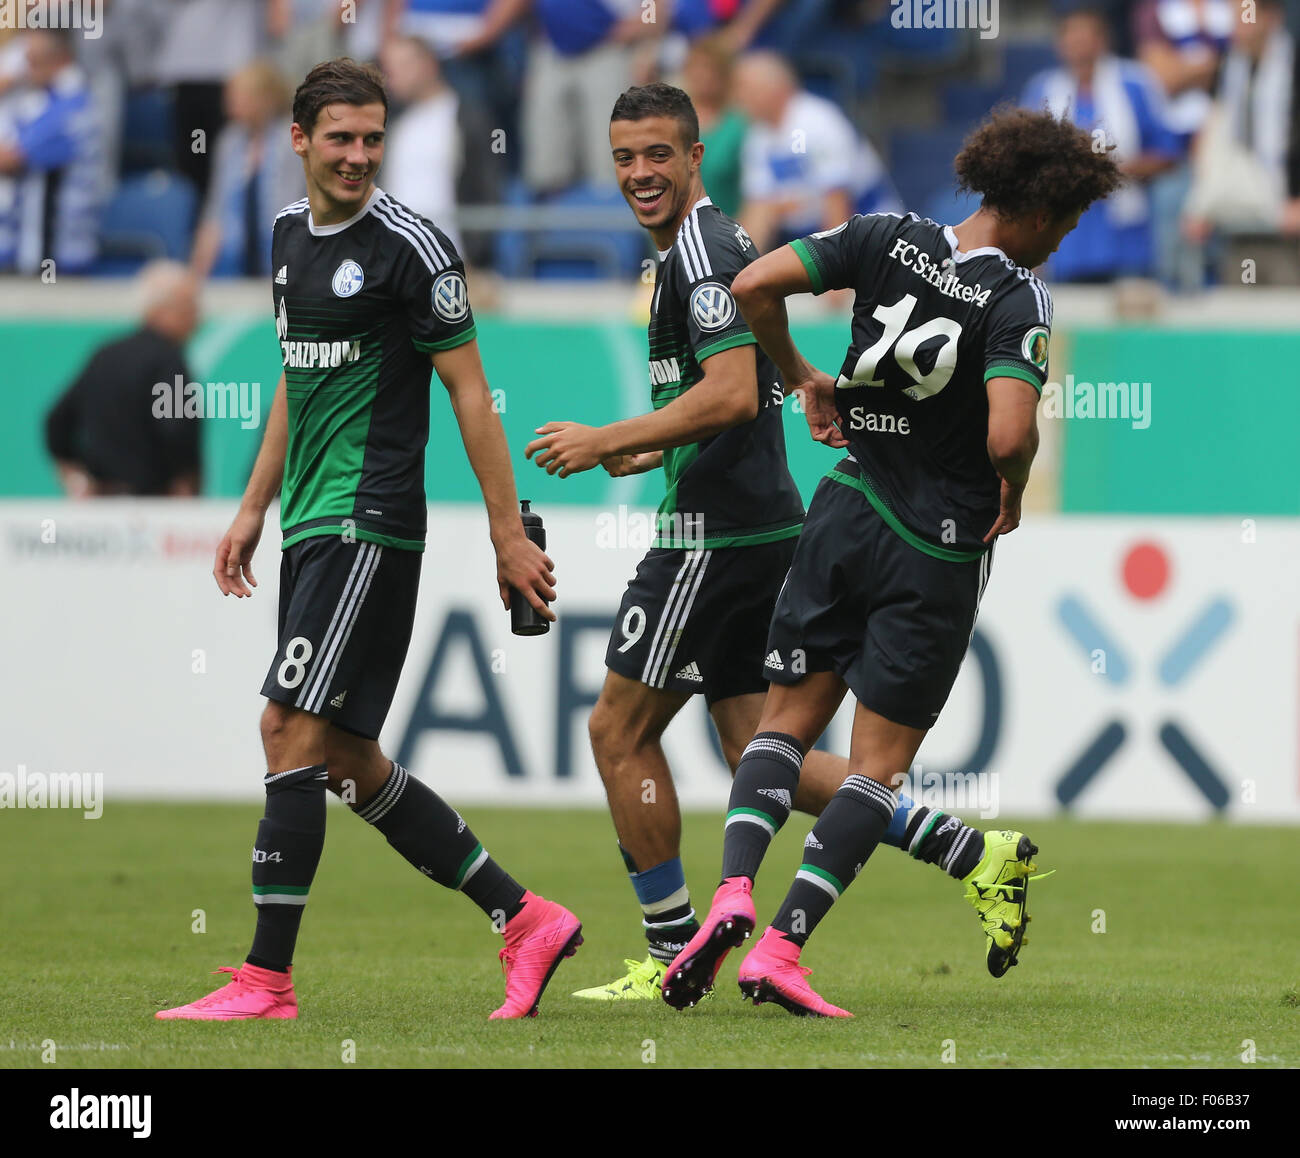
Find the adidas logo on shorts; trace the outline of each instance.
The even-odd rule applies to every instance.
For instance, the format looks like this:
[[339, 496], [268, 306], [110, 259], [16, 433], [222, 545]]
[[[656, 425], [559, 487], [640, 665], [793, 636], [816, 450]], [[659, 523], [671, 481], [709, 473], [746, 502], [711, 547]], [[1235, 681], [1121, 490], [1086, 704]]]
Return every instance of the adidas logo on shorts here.
[[774, 650], [766, 657], [764, 665], [767, 668], [771, 668], [778, 671], [784, 671], [784, 666], [779, 651]]
[[331, 707], [338, 709], [342, 709], [347, 692], [346, 688], [345, 690], [331, 700], [330, 703]]
[[788, 809], [790, 808], [792, 804], [790, 792], [787, 789], [781, 788], [774, 789], [768, 788], [756, 790], [758, 794], [774, 799]]
[[810, 831], [806, 837], [804, 843], [804, 848], [823, 849], [823, 844], [815, 839], [814, 833]]
[[703, 678], [695, 662], [692, 661], [676, 673], [676, 679], [683, 679], [692, 682], [703, 682]]

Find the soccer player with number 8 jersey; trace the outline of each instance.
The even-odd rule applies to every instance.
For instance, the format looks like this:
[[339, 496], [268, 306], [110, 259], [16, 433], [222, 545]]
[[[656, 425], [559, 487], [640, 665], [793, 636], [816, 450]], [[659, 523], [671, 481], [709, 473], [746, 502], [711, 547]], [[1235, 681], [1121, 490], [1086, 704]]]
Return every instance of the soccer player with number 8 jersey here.
[[508, 608], [511, 587], [549, 620], [555, 592], [552, 561], [524, 535], [504, 433], [482, 370], [462, 262], [445, 234], [374, 185], [384, 152], [387, 99], [377, 72], [343, 58], [314, 67], [295, 94], [291, 145], [303, 160], [308, 196], [280, 211], [273, 230], [273, 302], [284, 370], [241, 510], [217, 550], [214, 576], [223, 595], [251, 596], [251, 562], [271, 499], [281, 491], [282, 551], [278, 649], [263, 686], [266, 809], [253, 851], [252, 879], [257, 921], [251, 951], [227, 984], [195, 1002], [156, 1014], [163, 1019], [221, 1020], [295, 1018], [298, 1008], [290, 969], [301, 919], [324, 844], [327, 788], [336, 793], [422, 874], [469, 897], [504, 938], [505, 1001], [492, 1018], [532, 1016], [554, 969], [582, 942], [580, 922], [568, 910], [525, 890], [492, 859], [454, 808], [382, 752], [377, 740], [393, 698], [412, 632], [426, 526], [424, 459], [429, 430], [431, 369], [445, 386], [487, 509], [501, 599]]

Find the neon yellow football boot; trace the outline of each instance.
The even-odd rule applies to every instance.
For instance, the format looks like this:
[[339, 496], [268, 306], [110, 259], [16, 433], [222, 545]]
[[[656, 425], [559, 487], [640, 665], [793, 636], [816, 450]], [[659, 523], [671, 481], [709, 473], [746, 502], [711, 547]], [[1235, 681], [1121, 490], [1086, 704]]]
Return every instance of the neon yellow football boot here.
[[1000, 978], [1017, 963], [1021, 946], [1027, 942], [1025, 931], [1030, 919], [1027, 912], [1027, 882], [1051, 875], [1051, 873], [1032, 875], [1037, 867], [1031, 860], [1039, 850], [1024, 833], [1006, 830], [984, 832], [984, 855], [973, 871], [962, 880], [967, 887], [965, 898], [974, 905], [988, 940], [987, 965], [991, 976]]
[[628, 974], [605, 985], [585, 989], [575, 992], [573, 996], [585, 999], [606, 1001], [625, 1000], [659, 1000], [661, 996], [661, 983], [668, 966], [649, 955], [643, 962], [625, 958], [625, 965], [628, 969]]

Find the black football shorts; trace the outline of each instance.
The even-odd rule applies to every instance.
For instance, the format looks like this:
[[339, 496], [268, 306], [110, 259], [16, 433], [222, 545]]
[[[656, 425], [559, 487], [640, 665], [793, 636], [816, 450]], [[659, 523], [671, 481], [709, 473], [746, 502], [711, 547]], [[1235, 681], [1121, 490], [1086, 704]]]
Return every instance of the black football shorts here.
[[349, 541], [333, 534], [305, 538], [282, 552], [278, 649], [262, 688], [263, 696], [323, 717], [347, 731], [377, 740], [394, 696], [412, 634], [422, 554], [363, 541]]
[[621, 603], [606, 654], [606, 665], [610, 670], [651, 687], [705, 695], [708, 704], [738, 695], [767, 692], [767, 680], [763, 672], [764, 645], [776, 598], [795, 551], [796, 537], [763, 544], [712, 549], [653, 549], [642, 559]]
[[862, 705], [894, 722], [922, 730], [934, 725], [949, 696], [971, 638], [980, 601], [991, 568], [992, 549], [973, 561], [957, 562], [937, 558], [908, 543], [892, 529], [859, 490], [825, 477], [816, 489], [785, 586], [779, 595], [768, 638], [764, 666], [767, 680], [781, 684], [795, 684], [806, 672], [835, 671], [842, 677]]

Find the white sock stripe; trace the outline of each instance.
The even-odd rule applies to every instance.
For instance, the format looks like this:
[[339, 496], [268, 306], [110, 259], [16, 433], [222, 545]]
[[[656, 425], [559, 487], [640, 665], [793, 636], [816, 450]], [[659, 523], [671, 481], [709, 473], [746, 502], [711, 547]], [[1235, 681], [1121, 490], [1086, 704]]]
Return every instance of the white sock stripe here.
[[683, 917], [670, 922], [654, 922], [643, 918], [642, 924], [644, 929], [668, 930], [683, 925], [688, 924], [696, 920], [696, 915], [695, 911], [692, 907], [687, 915]]
[[464, 887], [481, 867], [489, 857], [488, 851], [484, 848], [464, 876], [457, 887], [463, 890]]
[[855, 774], [848, 777], [842, 787], [851, 789], [866, 797], [868, 802], [885, 811], [886, 819], [891, 819], [897, 805], [897, 796], [883, 785], [867, 777]]
[[256, 905], [269, 904], [278, 904], [304, 906], [309, 898], [305, 895], [269, 893], [253, 894], [253, 899]]
[[675, 625], [667, 637], [671, 642], [666, 651], [661, 674], [657, 686], [664, 687], [680, 642], [683, 631], [689, 619], [692, 608], [702, 584], [707, 565], [712, 552], [707, 550], [699, 552], [703, 557], [693, 575], [689, 593], [680, 617], [679, 625]]
[[724, 829], [735, 823], [753, 823], [763, 828], [772, 836], [776, 836], [776, 828], [762, 817], [749, 813], [736, 813], [725, 820]]
[[694, 554], [688, 551], [675, 578], [663, 611], [656, 626], [648, 657], [640, 681], [650, 686], [652, 679], [652, 673], [656, 665], [655, 660], [668, 618], [677, 598], [684, 576], [695, 561]]
[[[288, 770], [280, 773], [272, 774], [267, 774], [264, 778], [264, 785], [268, 785], [279, 782], [286, 777], [293, 776], [305, 771], [314, 766], [302, 766], [304, 767]], [[327, 773], [324, 770], [309, 779], [314, 780], [327, 779]]]
[[801, 768], [803, 760], [797, 747], [788, 742], [767, 737], [759, 737], [754, 739], [747, 745], [742, 754], [742, 761], [751, 754], [758, 755], [767, 755], [776, 757], [791, 765], [797, 773]]
[[377, 797], [373, 800], [358, 814], [364, 820], [372, 824], [383, 817], [397, 802], [405, 791], [409, 775], [401, 765], [395, 765], [395, 770]]
[[931, 827], [929, 812], [917, 826], [916, 832], [911, 841], [908, 847], [909, 854], [914, 854], [922, 841], [924, 836]]
[[641, 905], [644, 915], [652, 916], [689, 903], [689, 889], [684, 885], [667, 897], [655, 902], [644, 903]]
[[[352, 591], [365, 559], [366, 553], [364, 547], [369, 544], [362, 544], [357, 551], [351, 570], [328, 627], [321, 640], [317, 655], [321, 654], [332, 638], [338, 627], [345, 610], [350, 601]], [[295, 703], [296, 707], [303, 708], [313, 695], [320, 671], [320, 663], [305, 681]]]
[[819, 875], [801, 869], [796, 872], [796, 879], [805, 881], [818, 887], [830, 895], [833, 899], [838, 900], [840, 895], [831, 883]]
[[328, 667], [325, 677], [320, 681], [319, 690], [308, 707], [309, 711], [318, 712], [322, 708], [353, 629], [363, 607], [372, 581], [380, 565], [384, 549], [376, 544], [371, 544], [372, 550], [370, 559], [364, 568], [363, 574], [359, 579], [358, 588], [354, 593], [354, 603], [348, 614], [342, 631], [331, 645], [329, 653], [322, 664], [322, 668]]
[[973, 829], [966, 827], [951, 847], [941, 866], [944, 871], [948, 870], [952, 864], [959, 860], [974, 833]]

